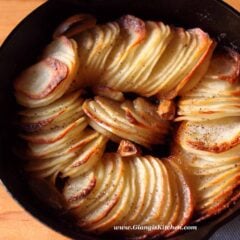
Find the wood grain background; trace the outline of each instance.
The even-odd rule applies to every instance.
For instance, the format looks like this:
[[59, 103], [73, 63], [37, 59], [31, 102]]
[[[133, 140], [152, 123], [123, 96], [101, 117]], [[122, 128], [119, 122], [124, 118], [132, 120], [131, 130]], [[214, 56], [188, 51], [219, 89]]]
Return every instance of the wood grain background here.
[[[36, 240], [40, 239], [45, 240], [67, 240], [68, 238], [64, 237], [50, 229], [35, 219], [29, 214], [23, 210], [21, 206], [20, 206], [13, 200], [0, 183], [0, 240]], [[28, 14], [34, 9], [46, 1], [44, 0], [0, 0], [0, 45], [16, 25], [18, 23]], [[226, 0], [227, 4], [228, 3], [240, 11], [240, 0]]]

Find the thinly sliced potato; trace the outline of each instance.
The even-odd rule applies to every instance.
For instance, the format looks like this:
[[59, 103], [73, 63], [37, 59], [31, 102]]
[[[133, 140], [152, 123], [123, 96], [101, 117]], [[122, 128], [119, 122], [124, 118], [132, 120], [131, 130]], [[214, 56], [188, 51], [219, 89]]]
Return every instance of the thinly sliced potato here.
[[213, 153], [215, 153], [217, 159], [217, 153], [222, 153], [234, 148], [239, 145], [240, 127], [240, 117], [229, 117], [227, 118], [223, 118], [210, 121], [198, 122], [186, 122], [182, 123], [178, 131], [177, 142], [184, 148], [196, 150], [200, 153], [203, 151]]
[[[108, 99], [101, 97], [95, 97], [95, 100], [88, 100], [84, 103], [83, 107], [84, 111], [88, 116], [94, 124], [91, 123], [91, 127], [100, 126], [94, 129], [100, 130], [102, 134], [106, 134], [107, 136], [111, 138], [111, 133], [113, 134], [113, 138], [117, 140], [123, 138], [127, 139], [140, 144], [148, 147], [154, 144], [162, 143], [166, 133], [168, 129], [168, 122], [160, 119], [160, 118], [154, 110], [154, 106], [149, 103], [142, 104], [142, 107], [140, 107], [142, 103], [136, 104], [141, 101], [137, 99], [136, 102], [132, 103], [127, 101], [121, 104], [121, 103]], [[134, 108], [134, 104], [139, 105], [138, 107]], [[148, 108], [143, 109], [144, 106], [148, 106]], [[115, 138], [116, 135], [119, 138]], [[146, 100], [141, 100], [143, 102]], [[110, 132], [109, 134], [106, 132]]]
[[77, 53], [77, 44], [74, 40], [70, 40], [63, 36], [58, 38], [48, 45], [42, 57], [42, 60], [28, 69], [16, 80], [14, 84], [15, 90], [15, 95], [19, 104], [31, 108], [45, 106], [53, 102], [61, 97], [67, 91], [77, 72], [79, 64]]

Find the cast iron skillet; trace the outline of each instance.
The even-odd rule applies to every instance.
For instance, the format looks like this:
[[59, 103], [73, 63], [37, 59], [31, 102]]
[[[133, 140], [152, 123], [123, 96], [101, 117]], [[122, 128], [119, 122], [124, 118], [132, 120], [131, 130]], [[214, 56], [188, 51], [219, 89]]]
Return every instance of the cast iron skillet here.
[[[21, 168], [20, 160], [13, 154], [12, 147], [16, 140], [16, 134], [12, 123], [14, 118], [14, 114], [16, 107], [12, 89], [12, 82], [16, 75], [27, 66], [34, 62], [44, 46], [51, 40], [51, 34], [57, 25], [63, 20], [72, 14], [84, 12], [93, 14], [102, 22], [115, 19], [124, 14], [133, 14], [145, 19], [156, 19], [187, 28], [194, 27], [200, 27], [216, 39], [223, 45], [229, 46], [240, 52], [240, 14], [222, 2], [217, 0], [118, 0], [50, 0], [32, 13], [12, 32], [0, 49], [0, 156], [0, 177], [7, 189], [12, 195], [24, 208], [41, 221], [55, 230], [74, 239], [88, 240], [93, 239], [101, 239], [85, 234], [78, 229], [74, 228], [69, 218], [50, 208], [40, 202], [31, 191]], [[229, 209], [219, 216], [204, 223], [200, 226], [198, 231], [190, 232], [182, 235], [177, 239], [200, 239], [210, 234], [219, 223], [223, 224], [228, 219], [239, 213], [238, 209], [240, 204], [236, 204], [234, 208]], [[102, 239], [108, 238], [105, 235]]]

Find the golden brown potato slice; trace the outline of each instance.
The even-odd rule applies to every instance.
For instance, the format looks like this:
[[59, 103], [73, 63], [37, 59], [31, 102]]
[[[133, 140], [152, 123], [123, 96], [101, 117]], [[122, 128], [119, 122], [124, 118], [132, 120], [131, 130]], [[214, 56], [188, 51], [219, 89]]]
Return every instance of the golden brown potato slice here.
[[32, 108], [48, 105], [62, 96], [68, 89], [76, 74], [78, 67], [77, 45], [74, 40], [70, 40], [65, 37], [60, 37], [51, 43], [47, 46], [40, 62], [34, 65], [21, 74], [15, 81], [14, 86], [16, 93], [15, 93], [18, 103], [24, 106]]
[[176, 109], [175, 102], [174, 104], [173, 100], [162, 100], [159, 105], [158, 108], [157, 112], [158, 114], [161, 118], [161, 119], [168, 120], [173, 120], [175, 117]]
[[182, 123], [178, 131], [177, 141], [183, 148], [187, 148], [188, 150], [193, 149], [192, 153], [197, 151], [201, 154], [202, 151], [213, 153], [220, 153], [225, 152], [239, 145], [238, 141], [240, 132], [240, 126], [239, 117], [230, 117], [228, 118], [223, 118], [210, 121], [198, 122], [186, 122]]
[[117, 153], [119, 153], [121, 157], [127, 157], [139, 155], [141, 154], [141, 149], [137, 146], [131, 142], [127, 140], [121, 140], [121, 141], [118, 148]]
[[239, 80], [240, 72], [240, 55], [235, 51], [231, 49], [227, 48], [228, 49], [223, 49], [219, 52], [215, 52], [214, 56], [209, 67], [208, 71], [206, 75], [207, 78], [216, 79], [220, 79], [224, 81], [226, 81], [232, 84], [233, 83], [237, 82]]

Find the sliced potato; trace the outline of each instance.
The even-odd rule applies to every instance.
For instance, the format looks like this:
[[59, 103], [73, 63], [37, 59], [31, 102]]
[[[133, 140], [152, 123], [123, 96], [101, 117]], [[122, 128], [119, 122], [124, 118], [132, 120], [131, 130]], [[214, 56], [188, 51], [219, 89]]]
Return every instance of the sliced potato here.
[[85, 197], [92, 191], [96, 184], [96, 178], [94, 174], [94, 172], [90, 171], [76, 178], [72, 178], [68, 180], [64, 187], [63, 192], [64, 198], [66, 199], [67, 203], [76, 201]]
[[[164, 137], [167, 132], [168, 126], [168, 122], [161, 120], [157, 113], [153, 110], [153, 106], [149, 103], [142, 105], [144, 106], [146, 105], [151, 107], [143, 111], [139, 105], [138, 108], [134, 108], [133, 103], [127, 101], [122, 104], [102, 97], [95, 97], [95, 100], [88, 100], [84, 103], [83, 107], [84, 111], [88, 116], [94, 124], [90, 123], [92, 127], [99, 126], [96, 130], [100, 130], [103, 135], [107, 132], [113, 133], [113, 140], [117, 140], [123, 138], [127, 139], [140, 144], [148, 147], [153, 144], [158, 144], [163, 142]], [[137, 104], [140, 100], [134, 100], [134, 104]], [[111, 138], [111, 134], [106, 135]], [[115, 134], [118, 138], [114, 138]]]
[[204, 152], [202, 151], [213, 153], [220, 153], [225, 152], [237, 146], [239, 143], [238, 141], [240, 133], [240, 117], [230, 117], [228, 118], [223, 118], [215, 120], [210, 121], [198, 122], [184, 122], [179, 129], [178, 134], [177, 140], [182, 147], [188, 149], [191, 153], [191, 149], [199, 151], [199, 153]]
[[240, 62], [240, 55], [232, 50], [228, 50], [218, 53], [218, 52], [214, 54], [209, 67], [208, 71], [198, 84], [190, 91], [186, 91], [181, 93], [182, 97], [179, 101], [178, 105], [179, 105], [178, 115], [176, 121], [190, 120], [191, 121], [201, 121], [233, 116], [240, 116], [239, 106], [240, 108], [239, 102], [240, 103], [239, 99], [240, 87], [238, 81], [240, 77], [240, 72], [239, 68]]
[[42, 60], [28, 69], [18, 78], [16, 80], [14, 84], [15, 91], [15, 95], [19, 104], [31, 108], [45, 106], [53, 102], [61, 97], [67, 91], [77, 72], [78, 68], [77, 44], [74, 40], [70, 40], [63, 36], [58, 38], [48, 45], [42, 57]]

